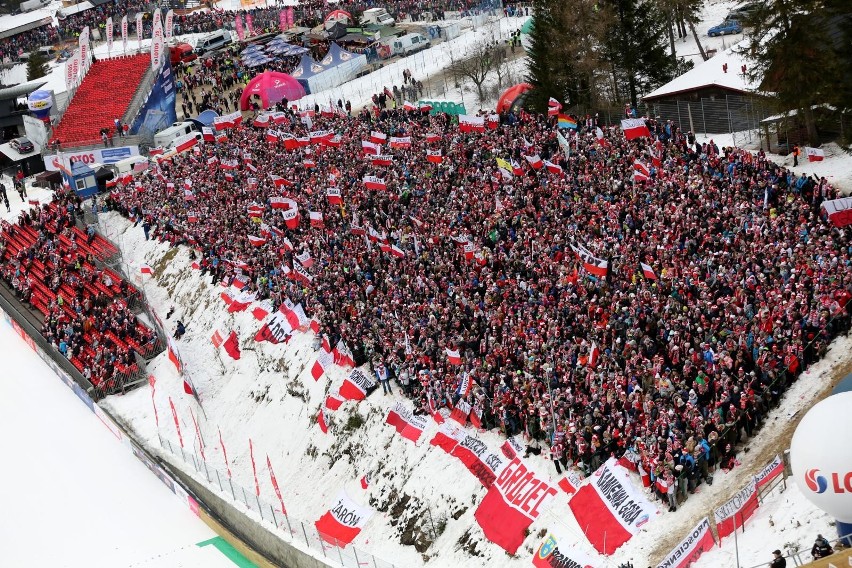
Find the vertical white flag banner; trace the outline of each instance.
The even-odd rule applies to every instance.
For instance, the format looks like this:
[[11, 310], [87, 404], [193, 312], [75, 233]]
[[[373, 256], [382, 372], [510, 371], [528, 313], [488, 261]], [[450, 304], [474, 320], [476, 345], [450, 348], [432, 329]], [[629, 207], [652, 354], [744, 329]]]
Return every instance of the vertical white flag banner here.
[[174, 10], [170, 9], [167, 13], [165, 19], [165, 38], [167, 39], [173, 37]]
[[164, 42], [162, 20], [157, 17], [160, 13], [158, 9], [155, 13], [150, 52], [151, 56], [151, 65], [154, 70], [159, 70], [163, 60], [163, 54]]
[[138, 47], [141, 51], [141, 42], [144, 34], [143, 25], [143, 15], [141, 12], [137, 12], [135, 20], [136, 28], [136, 34], [138, 43]]
[[123, 46], [123, 51], [125, 52], [127, 51], [128, 35], [128, 19], [126, 14], [122, 17], [121, 26], [121, 31]]
[[90, 53], [89, 38], [89, 27], [85, 26], [81, 32], [78, 38], [80, 55], [80, 63], [81, 71], [84, 72], [88, 67], [88, 62]]
[[106, 36], [108, 49], [108, 53], [111, 53], [112, 49], [113, 41], [114, 37], [113, 22], [111, 15], [106, 21]]

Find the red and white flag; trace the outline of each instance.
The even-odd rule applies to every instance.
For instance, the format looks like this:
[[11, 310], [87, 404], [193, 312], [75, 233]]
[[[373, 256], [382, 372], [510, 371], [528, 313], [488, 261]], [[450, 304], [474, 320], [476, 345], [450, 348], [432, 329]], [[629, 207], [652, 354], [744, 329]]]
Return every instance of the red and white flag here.
[[410, 135], [405, 137], [390, 137], [389, 148], [401, 148], [405, 149], [411, 147], [411, 139]]
[[347, 494], [345, 490], [341, 490], [336, 502], [320, 519], [315, 522], [316, 529], [323, 540], [339, 547], [344, 547], [351, 542], [361, 531], [374, 512], [371, 508], [362, 506], [354, 502]]
[[339, 395], [335, 395], [329, 394], [326, 398], [325, 403], [325, 407], [330, 410], [335, 411], [339, 409], [343, 402]]
[[328, 433], [328, 426], [324, 410], [323, 408], [320, 408], [319, 412], [317, 416], [317, 422], [321, 430], [324, 434]]
[[615, 458], [611, 458], [589, 478], [589, 482], [581, 487], [569, 501], [569, 505], [579, 525], [584, 531], [588, 540], [597, 551], [606, 555], [611, 555], [660, 512], [646, 499], [643, 494], [635, 489], [630, 482], [624, 469], [617, 467]]
[[439, 164], [443, 162], [442, 152], [440, 149], [436, 150], [428, 150], [427, 148], [426, 153], [427, 162], [428, 160], [430, 163]]
[[544, 164], [548, 172], [560, 175], [564, 172], [561, 166], [555, 163], [551, 162], [547, 160], [543, 160]]
[[463, 426], [465, 426], [467, 422], [467, 419], [471, 411], [471, 405], [464, 400], [459, 400], [455, 406], [450, 414], [450, 418], [454, 420]]
[[367, 189], [376, 190], [386, 190], [387, 186], [384, 179], [369, 175], [368, 176], [364, 176], [363, 181], [364, 184]]
[[554, 496], [559, 492], [550, 484], [546, 475], [542, 475], [529, 468], [520, 457], [516, 457], [496, 471], [496, 478], [473, 515], [486, 537], [513, 556], [525, 540], [529, 526], [548, 508]]
[[294, 256], [304, 268], [310, 268], [314, 265], [314, 260], [311, 256], [310, 251], [307, 250], [303, 252], [295, 255]]
[[415, 111], [419, 108], [414, 104], [407, 100], [405, 100], [403, 104], [403, 109], [407, 111]]
[[745, 522], [755, 513], [759, 505], [757, 495], [757, 488], [755, 480], [753, 478], [748, 484], [724, 504], [714, 511], [714, 516], [719, 540], [733, 533], [735, 529], [743, 526]]
[[634, 161], [634, 181], [647, 181], [650, 177], [650, 170], [645, 164], [638, 160]]
[[377, 154], [369, 157], [371, 164], [377, 166], [381, 166], [388, 167], [393, 164], [393, 155], [388, 155]]
[[560, 110], [562, 109], [562, 104], [556, 99], [550, 96], [548, 103], [548, 116], [553, 116], [558, 115]]
[[140, 268], [140, 272], [143, 274], [153, 275], [153, 271], [151, 267], [150, 266], [146, 264], [142, 264]]
[[459, 350], [457, 349], [450, 349], [448, 346], [445, 350], [449, 363], [453, 365], [461, 365], [462, 361]]
[[533, 169], [538, 170], [542, 169], [544, 165], [543, 161], [538, 155], [534, 155], [530, 156], [526, 154], [524, 157]]
[[298, 326], [292, 325], [291, 320], [288, 316], [288, 311], [282, 303], [279, 309], [270, 315], [264, 324], [255, 336], [255, 341], [259, 342], [266, 341], [275, 344], [288, 341], [292, 333]]
[[608, 269], [608, 261], [597, 257], [581, 244], [573, 245], [570, 245], [572, 249], [577, 255], [581, 261], [585, 270], [591, 274], [600, 277], [606, 277]]
[[565, 475], [557, 483], [562, 490], [569, 495], [574, 495], [580, 487], [583, 481], [575, 470], [571, 469], [566, 469]]
[[594, 340], [591, 345], [588, 361], [588, 367], [594, 370], [597, 366], [600, 355], [600, 349], [597, 344]]
[[778, 454], [772, 461], [754, 476], [756, 487], [759, 488], [763, 486], [782, 474], [784, 470], [783, 462]]
[[657, 276], [651, 266], [647, 264], [640, 262], [640, 266], [642, 271], [645, 278], [649, 280], [657, 280]]
[[650, 137], [650, 132], [643, 118], [636, 118], [634, 119], [621, 119], [621, 128], [627, 140], [631, 140], [645, 136]]
[[350, 374], [343, 382], [339, 390], [340, 395], [346, 400], [363, 400], [367, 397], [367, 392], [376, 385], [375, 381], [358, 369], [353, 369]]
[[325, 372], [327, 368], [333, 364], [333, 356], [331, 350], [326, 350], [327, 341], [323, 341], [323, 346], [319, 351], [317, 358], [311, 369], [311, 374], [315, 381], [319, 380]]
[[252, 314], [257, 320], [262, 321], [273, 311], [273, 305], [271, 299], [264, 299], [252, 308]]
[[469, 115], [459, 115], [459, 129], [463, 132], [485, 132], [485, 117]]
[[214, 128], [218, 131], [233, 128], [242, 123], [242, 115], [240, 111], [236, 111], [227, 115], [219, 116], [214, 118]]
[[299, 213], [297, 207], [292, 209], [287, 209], [282, 212], [282, 217], [288, 229], [294, 229], [298, 227], [300, 218]]
[[214, 130], [210, 127], [206, 127], [202, 127], [202, 137], [205, 142], [213, 142], [215, 139]]
[[[295, 200], [288, 198], [278, 196], [270, 197], [269, 201], [272, 209], [280, 209], [285, 210], [293, 208], [298, 208]], [[277, 188], [278, 186], [278, 182], [277, 180], [273, 180]], [[282, 180], [284, 179], [279, 177], [278, 180]]]
[[324, 228], [324, 220], [322, 212], [318, 211], [309, 211], [310, 226], [318, 228]]
[[361, 144], [363, 153], [366, 154], [375, 155], [379, 154], [381, 149], [379, 144], [377, 144], [371, 141], [362, 140]]
[[334, 187], [329, 187], [326, 191], [327, 200], [329, 204], [334, 205], [341, 205], [342, 203], [341, 191], [340, 188]]
[[341, 338], [333, 351], [335, 364], [342, 367], [354, 367], [354, 357], [350, 349], [345, 344]]
[[714, 538], [710, 528], [709, 518], [704, 517], [693, 529], [689, 531], [682, 541], [677, 544], [663, 559], [658, 565], [658, 568], [688, 568], [694, 564], [700, 557], [705, 552], [713, 548], [715, 544]]
[[401, 402], [397, 401], [394, 406], [389, 409], [385, 422], [394, 427], [401, 436], [417, 444], [420, 437], [427, 426], [427, 421], [421, 416], [416, 415]]
[[809, 147], [805, 147], [805, 153], [809, 162], [823, 161], [825, 157], [825, 153], [822, 149]]
[[187, 134], [175, 140], [174, 146], [177, 153], [181, 153], [194, 147], [197, 145], [198, 141], [194, 134]]
[[[377, 131], [371, 131], [370, 137], [370, 141], [374, 144], [379, 145], [384, 144], [387, 140], [387, 135], [381, 132]], [[363, 144], [362, 147], [363, 149]]]
[[262, 246], [268, 242], [265, 238], [252, 235], [249, 235], [248, 238], [249, 241], [252, 246], [258, 247]]
[[523, 445], [518, 436], [511, 436], [505, 441], [501, 447], [501, 451], [506, 458], [510, 460], [522, 454], [524, 449]]
[[430, 442], [430, 445], [441, 448], [446, 453], [450, 454], [454, 449], [466, 436], [463, 430], [452, 422], [445, 422], [438, 425], [438, 430]]
[[427, 143], [436, 143], [440, 141], [441, 139], [441, 135], [436, 133], [427, 133], [425, 137]]
[[369, 474], [365, 474], [360, 480], [360, 484], [363, 490], [365, 490], [369, 487], [370, 483], [370, 478]]

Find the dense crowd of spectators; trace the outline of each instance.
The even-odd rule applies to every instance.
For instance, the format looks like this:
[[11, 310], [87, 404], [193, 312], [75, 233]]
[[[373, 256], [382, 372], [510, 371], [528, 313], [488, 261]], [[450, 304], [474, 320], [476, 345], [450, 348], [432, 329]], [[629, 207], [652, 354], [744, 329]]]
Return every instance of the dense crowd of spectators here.
[[[136, 346], [146, 353], [156, 339], [154, 332], [141, 324], [128, 306], [128, 301], [135, 292], [124, 280], [114, 278], [115, 274], [98, 267], [89, 247], [94, 238], [94, 232], [89, 229], [84, 242], [73, 228], [76, 215], [81, 214], [81, 201], [73, 191], [57, 191], [53, 204], [23, 212], [17, 225], [4, 224], [0, 255], [5, 260], [0, 266], [0, 274], [22, 302], [33, 304], [38, 289], [50, 291], [52, 298], [48, 304], [41, 332], [50, 344], [80, 370], [92, 384], [106, 391], [121, 387], [121, 381], [133, 375], [137, 367], [133, 353]], [[21, 235], [25, 232], [37, 234], [32, 244], [7, 256], [7, 240], [13, 235]]]
[[0, 62], [8, 60], [12, 61], [17, 60], [21, 54], [32, 52], [42, 46], [48, 46], [54, 44], [58, 39], [57, 29], [52, 25], [44, 25], [20, 34], [0, 39]]
[[[686, 495], [717, 468], [735, 467], [737, 443], [752, 435], [801, 369], [822, 356], [832, 338], [849, 327], [850, 233], [832, 227], [820, 217], [820, 203], [837, 194], [825, 179], [798, 176], [758, 154], [697, 141], [674, 124], [648, 120], [653, 137], [627, 141], [621, 131], [587, 118], [569, 138], [570, 153], [560, 148], [552, 119], [525, 113], [503, 116], [498, 129], [463, 134], [450, 116], [376, 109], [352, 116], [316, 114], [310, 120], [289, 111], [282, 132], [305, 138], [310, 130], [331, 130], [341, 138], [333, 145], [315, 144], [289, 151], [266, 141], [264, 130], [247, 125], [226, 132], [228, 139], [167, 159], [142, 179], [143, 191], [121, 186], [110, 196], [111, 207], [152, 227], [151, 237], [194, 247], [213, 282], [228, 282], [243, 271], [260, 298], [302, 302], [334, 344], [342, 337], [359, 363], [382, 364], [420, 408], [457, 406], [462, 394], [486, 429], [498, 427], [507, 435], [526, 434], [532, 450], [545, 442], [557, 469], [573, 464], [588, 473], [613, 454], [635, 456], [661, 491]], [[383, 149], [394, 157], [391, 166], [375, 165], [362, 155], [362, 140], [369, 140], [372, 131], [414, 139], [410, 148]], [[296, 199], [303, 220], [291, 231], [269, 200], [278, 195]], [[581, 244], [610, 263], [605, 278], [588, 273], [570, 245]], [[293, 279], [296, 254], [313, 258], [312, 283]], [[526, 156], [538, 156], [562, 167], [562, 173], [531, 168]], [[387, 190], [369, 191], [361, 180], [369, 174], [384, 179]], [[650, 165], [650, 181], [634, 182], [635, 160]], [[498, 156], [522, 168], [511, 177], [497, 168]], [[328, 187], [340, 188], [344, 205], [331, 205], [325, 195]], [[323, 228], [308, 224], [308, 211], [323, 213]], [[191, 179], [192, 199], [172, 188]], [[427, 161], [426, 150], [441, 150], [442, 164]], [[459, 350], [462, 365], [450, 364], [446, 350]], [[252, 204], [265, 206], [261, 219], [247, 214]], [[657, 278], [644, 277], [639, 262], [652, 266]], [[473, 386], [467, 394], [458, 391], [466, 375]], [[265, 237], [266, 243], [256, 247], [248, 238]], [[277, 188], [271, 175], [287, 181]]]

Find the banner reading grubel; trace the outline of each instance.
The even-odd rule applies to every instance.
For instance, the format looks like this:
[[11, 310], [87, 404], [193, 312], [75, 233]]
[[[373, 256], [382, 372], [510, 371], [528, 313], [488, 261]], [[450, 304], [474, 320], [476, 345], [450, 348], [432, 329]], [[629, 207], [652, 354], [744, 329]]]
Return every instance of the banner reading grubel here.
[[711, 532], [709, 519], [705, 516], [673, 550], [669, 552], [662, 562], [659, 563], [657, 568], [686, 568], [696, 561], [703, 553], [712, 548], [715, 543]]

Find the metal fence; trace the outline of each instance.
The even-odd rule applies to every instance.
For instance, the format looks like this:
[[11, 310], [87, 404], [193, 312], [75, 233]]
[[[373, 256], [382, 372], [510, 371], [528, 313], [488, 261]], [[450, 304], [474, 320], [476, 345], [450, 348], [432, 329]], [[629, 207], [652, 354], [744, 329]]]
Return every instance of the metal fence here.
[[341, 543], [333, 537], [319, 533], [313, 523], [302, 521], [289, 515], [251, 490], [247, 490], [236, 482], [229, 476], [212, 466], [192, 449], [184, 448], [162, 437], [158, 434], [161, 447], [202, 476], [206, 481], [209, 489], [217, 491], [220, 497], [240, 507], [244, 507], [260, 517], [261, 522], [265, 524], [284, 540], [299, 548], [306, 546], [311, 550], [318, 552], [329, 566], [348, 568], [397, 568], [393, 564], [355, 547]]
[[[772, 114], [769, 107], [756, 97], [738, 96], [730, 95], [723, 98], [713, 99], [703, 98], [697, 101], [658, 102], [651, 105], [651, 109], [654, 115], [677, 123], [684, 130], [689, 130], [695, 133], [707, 133], [716, 134], [729, 133], [733, 135], [735, 143], [750, 142], [754, 135], [753, 131], [760, 132], [760, 121]], [[737, 136], [742, 138], [739, 142]]]

